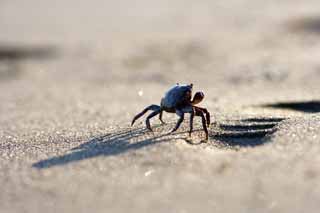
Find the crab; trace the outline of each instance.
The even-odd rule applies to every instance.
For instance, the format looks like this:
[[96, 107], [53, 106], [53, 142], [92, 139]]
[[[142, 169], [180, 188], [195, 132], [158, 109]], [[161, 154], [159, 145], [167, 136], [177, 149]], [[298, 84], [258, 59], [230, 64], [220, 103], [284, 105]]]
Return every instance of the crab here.
[[131, 122], [132, 127], [134, 123], [138, 119], [151, 109], [152, 113], [148, 115], [145, 121], [147, 129], [152, 130], [150, 123], [150, 119], [154, 117], [159, 114], [159, 119], [163, 125], [165, 123], [162, 119], [163, 112], [176, 113], [179, 117], [178, 121], [173, 129], [170, 133], [175, 132], [180, 126], [184, 119], [184, 113], [190, 113], [190, 123], [189, 138], [193, 130], [193, 120], [194, 116], [200, 116], [202, 119], [202, 123], [203, 129], [205, 133], [205, 140], [208, 140], [208, 128], [210, 124], [210, 115], [209, 111], [205, 108], [195, 106], [203, 100], [204, 96], [204, 92], [196, 92], [192, 99], [192, 92], [193, 84], [181, 85], [177, 83], [176, 85], [169, 89], [161, 100], [160, 106], [153, 104], [147, 107], [141, 112], [136, 115]]

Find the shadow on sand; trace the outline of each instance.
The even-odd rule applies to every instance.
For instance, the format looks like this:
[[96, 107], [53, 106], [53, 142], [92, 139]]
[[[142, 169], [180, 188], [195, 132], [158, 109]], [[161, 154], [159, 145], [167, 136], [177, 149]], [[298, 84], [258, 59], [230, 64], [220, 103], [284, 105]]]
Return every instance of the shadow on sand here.
[[26, 60], [41, 60], [50, 59], [57, 56], [57, 49], [52, 46], [30, 46], [8, 45], [4, 45], [0, 44], [0, 81], [5, 80], [11, 79], [15, 79], [21, 76], [23, 70], [20, 65], [20, 62]]
[[52, 46], [26, 46], [6, 45], [0, 44], [0, 61], [3, 60], [16, 61], [28, 59], [38, 59], [36, 60], [42, 59], [46, 59], [54, 57], [57, 55], [57, 48], [56, 48]]
[[[152, 134], [144, 128], [138, 128], [138, 129], [119, 131], [121, 132], [107, 134], [99, 137], [96, 137], [83, 144], [75, 148], [73, 148], [71, 153], [43, 160], [33, 164], [32, 167], [40, 169], [49, 168], [55, 166], [68, 164], [69, 163], [99, 156], [113, 156], [122, 154], [129, 151], [137, 150], [144, 147], [167, 141], [174, 140], [172, 138], [164, 137], [170, 134], [168, 133], [153, 137], [153, 136], [136, 141], [134, 140], [147, 133]], [[174, 139], [187, 139], [183, 137], [177, 138], [175, 137]], [[182, 134], [181, 133], [174, 133], [169, 135]]]
[[234, 147], [252, 147], [262, 145], [269, 141], [267, 136], [273, 134], [276, 130], [276, 126], [285, 118], [251, 118], [249, 119], [245, 119], [234, 121], [232, 121], [232, 124], [219, 124], [220, 131], [216, 134], [211, 136], [211, 138], [220, 142], [220, 147], [222, 146], [231, 148]]
[[288, 28], [292, 31], [297, 32], [314, 33], [319, 34], [320, 32], [320, 17], [318, 16], [311, 16], [307, 17], [301, 17], [291, 20], [288, 24]]
[[280, 109], [287, 109], [304, 112], [307, 113], [316, 113], [320, 112], [320, 101], [301, 101], [299, 102], [283, 102], [268, 104], [260, 105], [259, 107], [277, 108]]
[[[63, 165], [74, 162], [99, 156], [114, 156], [126, 153], [126, 152], [140, 149], [145, 147], [172, 140], [181, 139], [192, 145], [198, 145], [205, 142], [203, 141], [196, 143], [187, 137], [165, 137], [169, 135], [182, 135], [188, 131], [173, 133], [168, 133], [155, 136], [144, 128], [139, 128], [135, 129], [128, 129], [114, 133], [110, 133], [102, 136], [96, 137], [77, 147], [72, 149], [70, 153], [63, 155], [42, 160], [33, 164], [32, 167], [40, 169], [49, 168], [55, 166]], [[266, 136], [275, 132], [275, 126], [281, 121], [285, 119], [281, 118], [252, 118], [250, 119], [245, 119], [238, 121], [234, 121], [238, 124], [226, 124], [218, 124], [219, 130], [210, 133], [210, 139], [214, 139], [214, 143], [219, 143], [218, 147], [242, 147], [262, 145], [267, 141]], [[194, 132], [203, 131], [202, 129], [199, 129]]]

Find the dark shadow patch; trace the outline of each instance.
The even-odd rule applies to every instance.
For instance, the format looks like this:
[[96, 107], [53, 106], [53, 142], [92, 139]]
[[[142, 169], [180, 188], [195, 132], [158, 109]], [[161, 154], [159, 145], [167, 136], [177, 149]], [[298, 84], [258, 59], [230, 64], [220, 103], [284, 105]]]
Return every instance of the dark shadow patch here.
[[288, 25], [289, 30], [297, 32], [318, 33], [316, 34], [320, 33], [320, 17], [316, 16], [312, 17], [304, 17], [298, 18], [289, 22]]
[[223, 147], [241, 147], [256, 146], [261, 145], [267, 142], [267, 136], [272, 134], [276, 131], [276, 127], [278, 123], [285, 119], [282, 118], [250, 118], [246, 119], [234, 121], [230, 124], [221, 124], [217, 127], [220, 129], [217, 134], [211, 136], [211, 138], [219, 142], [218, 146]]
[[[43, 160], [33, 164], [32, 167], [40, 169], [49, 168], [54, 166], [65, 165], [69, 163], [75, 162], [86, 159], [93, 158], [99, 156], [113, 156], [123, 154], [127, 152], [136, 150], [159, 143], [176, 139], [185, 139], [184, 137], [178, 138], [170, 138], [164, 137], [169, 134], [164, 134], [154, 137], [149, 131], [144, 128], [137, 128], [139, 129], [119, 131], [121, 132], [107, 134], [99, 137], [96, 137], [81, 145], [71, 150], [71, 153]], [[142, 140], [135, 141], [138, 137], [148, 133], [152, 135], [151, 136]], [[169, 135], [182, 134], [181, 133], [174, 133]]]
[[42, 59], [46, 59], [54, 57], [57, 55], [57, 50], [55, 47], [51, 46], [35, 46], [37, 47], [29, 46], [21, 46], [1, 45], [0, 43], [0, 62], [1, 60], [12, 61], [17, 61], [29, 59], [34, 59], [38, 60]]
[[199, 145], [203, 143], [207, 143], [207, 141], [205, 140], [201, 140], [197, 142], [195, 142], [191, 139], [186, 138], [184, 139], [188, 144], [193, 145]]
[[286, 119], [284, 118], [249, 118], [248, 119], [244, 119], [240, 120], [243, 122], [256, 123], [277, 123], [282, 121]]
[[241, 131], [246, 130], [250, 128], [252, 130], [264, 130], [273, 128], [276, 124], [276, 123], [272, 122], [274, 123], [258, 124], [253, 124], [247, 125], [249, 124], [243, 124], [229, 125], [221, 124], [220, 127], [221, 128], [225, 130], [236, 131]]
[[250, 138], [255, 139], [259, 139], [266, 136], [267, 134], [272, 133], [274, 129], [258, 130], [252, 130], [249, 128], [246, 130], [242, 130], [240, 133], [239, 131], [233, 132], [235, 131], [227, 132], [220, 133], [214, 137], [224, 138], [237, 139], [241, 139], [245, 138], [246, 139]]
[[35, 46], [3, 45], [0, 44], [0, 80], [16, 79], [18, 77], [22, 74], [22, 70], [20, 64], [21, 61], [28, 60], [43, 60], [50, 59], [57, 56], [58, 52], [56, 48], [52, 46]]
[[287, 109], [292, 110], [299, 111], [307, 113], [316, 113], [320, 112], [320, 101], [307, 101], [303, 102], [284, 102], [269, 104], [259, 105], [262, 107], [274, 108], [283, 109]]

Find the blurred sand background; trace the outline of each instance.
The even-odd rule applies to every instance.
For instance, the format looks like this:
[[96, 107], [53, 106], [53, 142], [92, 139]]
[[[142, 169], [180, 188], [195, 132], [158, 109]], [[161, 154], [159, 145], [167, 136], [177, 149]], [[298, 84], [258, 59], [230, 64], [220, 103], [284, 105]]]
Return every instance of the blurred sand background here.
[[[318, 212], [320, 205], [320, 131], [320, 96], [319, 91], [320, 69], [320, 2], [315, 0], [251, 1], [247, 0], [185, 1], [176, 0], [166, 1], [131, 1], [37, 0], [31, 1], [1, 0], [0, 8], [0, 212], [198, 212]], [[177, 116], [164, 114], [167, 125], [161, 125], [157, 119], [153, 119], [154, 133], [147, 132], [142, 118], [133, 128], [129, 127], [132, 117], [149, 104], [158, 104], [165, 91], [176, 82], [185, 83], [194, 83], [194, 89], [203, 91], [206, 96], [201, 105], [212, 113], [209, 142], [196, 145], [203, 137], [199, 118], [196, 119], [196, 130], [191, 140], [187, 138], [188, 118], [176, 134], [165, 135], [173, 127]]]

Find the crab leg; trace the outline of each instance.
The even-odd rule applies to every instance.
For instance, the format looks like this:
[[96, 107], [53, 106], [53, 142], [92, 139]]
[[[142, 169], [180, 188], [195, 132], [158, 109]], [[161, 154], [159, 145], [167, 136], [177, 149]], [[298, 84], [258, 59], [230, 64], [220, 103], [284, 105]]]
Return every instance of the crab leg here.
[[159, 111], [158, 113], [160, 113], [160, 107], [161, 106], [155, 105], [151, 105], [147, 107], [143, 110], [143, 111], [137, 114], [133, 119], [131, 123], [131, 127], [135, 122], [135, 121], [145, 114], [148, 110], [157, 111]]
[[191, 134], [193, 130], [193, 122], [194, 116], [195, 114], [193, 109], [190, 115], [190, 126], [189, 135], [191, 138]]
[[206, 121], [208, 127], [210, 124], [210, 115], [209, 111], [205, 108], [200, 107], [196, 106], [193, 107], [197, 110], [198, 110], [202, 111], [205, 115], [206, 117]]
[[176, 113], [179, 117], [178, 123], [177, 121], [175, 128], [170, 132], [175, 132], [179, 127], [183, 121], [184, 119], [184, 112], [180, 110], [177, 110]]
[[208, 140], [208, 132], [206, 123], [206, 119], [202, 110], [198, 108], [195, 108], [196, 112], [195, 114], [196, 116], [200, 116], [202, 119], [202, 125], [206, 135], [206, 140]]
[[161, 110], [159, 116], [159, 120], [160, 120], [162, 124], [164, 124], [166, 123], [162, 120], [163, 110]]
[[[175, 127], [171, 132], [173, 132], [177, 130], [180, 126], [184, 119], [184, 113], [191, 113], [190, 121], [193, 121], [193, 115], [194, 113], [193, 108], [190, 104], [189, 106], [187, 106], [181, 109], [177, 110], [176, 109], [176, 113], [179, 117], [179, 119]], [[190, 122], [190, 135], [191, 133], [191, 132], [193, 128], [193, 122]]]
[[153, 131], [150, 125], [150, 119], [155, 116], [159, 114], [160, 113], [160, 109], [158, 109], [158, 110], [153, 112], [149, 115], [148, 116], [146, 119], [146, 127], [151, 131]]

